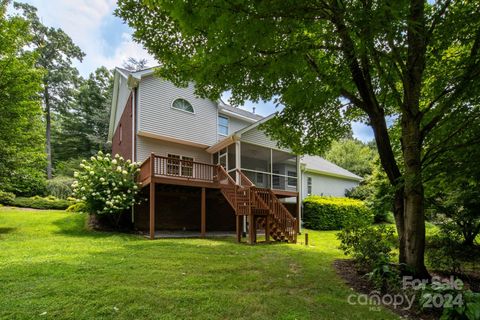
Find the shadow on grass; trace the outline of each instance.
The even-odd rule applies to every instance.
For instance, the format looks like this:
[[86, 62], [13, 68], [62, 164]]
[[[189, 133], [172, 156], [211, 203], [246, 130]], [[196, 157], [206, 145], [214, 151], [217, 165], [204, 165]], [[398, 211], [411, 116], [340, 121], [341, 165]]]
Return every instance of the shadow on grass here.
[[63, 218], [58, 219], [52, 222], [58, 229], [55, 233], [69, 236], [78, 237], [101, 238], [113, 237], [113, 236], [122, 238], [125, 237], [134, 237], [134, 235], [130, 233], [124, 233], [117, 231], [103, 231], [90, 229], [88, 226], [87, 221], [88, 216], [85, 214], [76, 213], [72, 213], [67, 216]]
[[2, 228], [0, 228], [0, 234], [7, 234], [13, 232], [15, 229], [16, 231], [16, 228], [6, 227]]

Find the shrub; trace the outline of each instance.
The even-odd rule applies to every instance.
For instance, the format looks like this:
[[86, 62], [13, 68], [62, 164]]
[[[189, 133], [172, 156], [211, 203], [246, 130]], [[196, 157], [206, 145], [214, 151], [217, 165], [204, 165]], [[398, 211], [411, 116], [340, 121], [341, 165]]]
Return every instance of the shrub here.
[[442, 270], [453, 273], [462, 273], [464, 268], [467, 264], [469, 262], [475, 263], [478, 253], [477, 248], [464, 245], [462, 236], [457, 232], [456, 228], [449, 223], [440, 224], [440, 231], [427, 237], [425, 255], [429, 265], [438, 270]]
[[80, 202], [75, 203], [69, 206], [66, 210], [66, 212], [76, 213], [87, 212], [86, 206], [85, 203], [84, 203], [80, 201]]
[[15, 194], [9, 192], [5, 192], [0, 190], [0, 204], [7, 205], [12, 205], [15, 199]]
[[390, 261], [392, 250], [396, 242], [394, 229], [385, 225], [374, 226], [360, 221], [350, 224], [337, 234], [337, 238], [341, 241], [340, 249], [343, 250], [345, 255], [351, 255], [362, 269], [371, 270], [374, 268], [385, 265], [385, 261]]
[[74, 179], [69, 177], [63, 176], [59, 176], [47, 181], [46, 190], [47, 194], [50, 195], [57, 197], [57, 198], [66, 199], [72, 195], [72, 190], [71, 186], [74, 180]]
[[82, 162], [80, 171], [75, 173], [76, 180], [73, 185], [74, 195], [83, 202], [88, 213], [97, 214], [101, 216], [110, 216], [114, 218], [117, 226], [122, 213], [136, 203], [135, 197], [139, 190], [139, 187], [136, 182], [136, 176], [139, 171], [138, 165], [117, 155], [112, 159], [109, 154], [105, 155], [100, 151], [96, 156], [92, 156], [90, 160]]
[[30, 208], [41, 209], [54, 209], [63, 210], [70, 206], [74, 202], [67, 200], [63, 199], [59, 199], [53, 196], [43, 197], [37, 196], [28, 198], [26, 197], [16, 197], [13, 203], [14, 206]]
[[372, 212], [364, 205], [362, 201], [346, 198], [340, 198], [313, 196], [309, 196], [304, 201], [304, 215], [303, 219], [305, 227], [316, 230], [338, 230], [346, 226], [351, 221], [359, 219], [372, 223]]
[[41, 171], [37, 172], [21, 168], [13, 173], [10, 179], [11, 181], [8, 185], [7, 191], [12, 192], [18, 196], [28, 197], [38, 195], [42, 195], [42, 196], [46, 194], [46, 179], [45, 174]]

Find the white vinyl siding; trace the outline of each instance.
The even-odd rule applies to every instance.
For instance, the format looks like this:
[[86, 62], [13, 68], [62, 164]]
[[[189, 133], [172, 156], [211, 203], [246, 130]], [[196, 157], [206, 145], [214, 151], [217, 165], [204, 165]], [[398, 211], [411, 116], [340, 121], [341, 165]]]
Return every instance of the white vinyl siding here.
[[170, 154], [183, 156], [185, 160], [195, 159], [195, 161], [207, 163], [211, 163], [211, 155], [206, 152], [201, 148], [198, 148], [186, 145], [178, 144], [154, 139], [145, 137], [137, 136], [137, 157], [138, 161], [142, 162], [149, 157], [152, 152], [158, 155], [167, 157], [169, 153]]
[[241, 139], [241, 141], [257, 145], [275, 149], [287, 152], [291, 151], [287, 149], [280, 149], [277, 145], [277, 143], [269, 138], [265, 133], [255, 128], [252, 129], [242, 134]]
[[[196, 143], [207, 145], [211, 145], [217, 142], [217, 109], [215, 103], [207, 99], [202, 99], [194, 95], [194, 88], [192, 84], [185, 88], [179, 88], [175, 86], [170, 82], [153, 76], [147, 76], [141, 80], [138, 89], [138, 131], [141, 131]], [[173, 101], [180, 98], [184, 99], [190, 103], [194, 109], [195, 113], [186, 112], [182, 110], [173, 109], [172, 105]]]
[[340, 197], [345, 197], [345, 191], [358, 185], [359, 183], [355, 181], [334, 177], [317, 174], [309, 172], [302, 172], [302, 193], [303, 197], [307, 197], [309, 192], [308, 183], [308, 178], [311, 177], [311, 195], [318, 195]]
[[239, 119], [232, 117], [229, 118], [230, 122], [230, 134], [231, 134], [240, 130], [252, 124], [253, 123], [249, 122]]

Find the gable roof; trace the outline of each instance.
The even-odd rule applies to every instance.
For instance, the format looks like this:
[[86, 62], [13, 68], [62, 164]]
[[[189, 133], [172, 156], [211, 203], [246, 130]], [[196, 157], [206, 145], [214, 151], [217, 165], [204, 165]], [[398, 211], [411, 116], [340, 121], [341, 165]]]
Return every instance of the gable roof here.
[[218, 103], [219, 111], [222, 112], [222, 111], [226, 113], [231, 115], [233, 113], [233, 117], [237, 116], [242, 119], [247, 120], [250, 122], [255, 122], [263, 119], [264, 117], [260, 115], [253, 113], [243, 109], [226, 104], [222, 99], [220, 99], [216, 102]]
[[363, 178], [349, 171], [330, 162], [319, 156], [304, 155], [301, 159], [301, 162], [305, 167], [304, 171], [337, 177], [344, 178], [350, 180], [359, 181], [363, 180]]

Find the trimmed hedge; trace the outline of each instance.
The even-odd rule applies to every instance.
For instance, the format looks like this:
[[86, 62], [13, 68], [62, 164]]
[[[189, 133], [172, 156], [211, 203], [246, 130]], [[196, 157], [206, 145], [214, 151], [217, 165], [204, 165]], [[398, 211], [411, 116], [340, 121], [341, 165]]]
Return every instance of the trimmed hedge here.
[[15, 198], [15, 194], [9, 192], [5, 192], [0, 190], [0, 204], [5, 205], [12, 205], [14, 202]]
[[45, 197], [35, 196], [30, 198], [24, 197], [16, 197], [12, 204], [13, 206], [30, 208], [39, 209], [54, 209], [63, 210], [69, 207], [75, 201], [61, 199], [51, 196]]
[[303, 218], [304, 227], [315, 230], [339, 230], [346, 226], [350, 222], [360, 219], [369, 222], [373, 222], [373, 213], [366, 207], [362, 201], [348, 198], [323, 197], [319, 196], [308, 196], [303, 202], [304, 205]]

